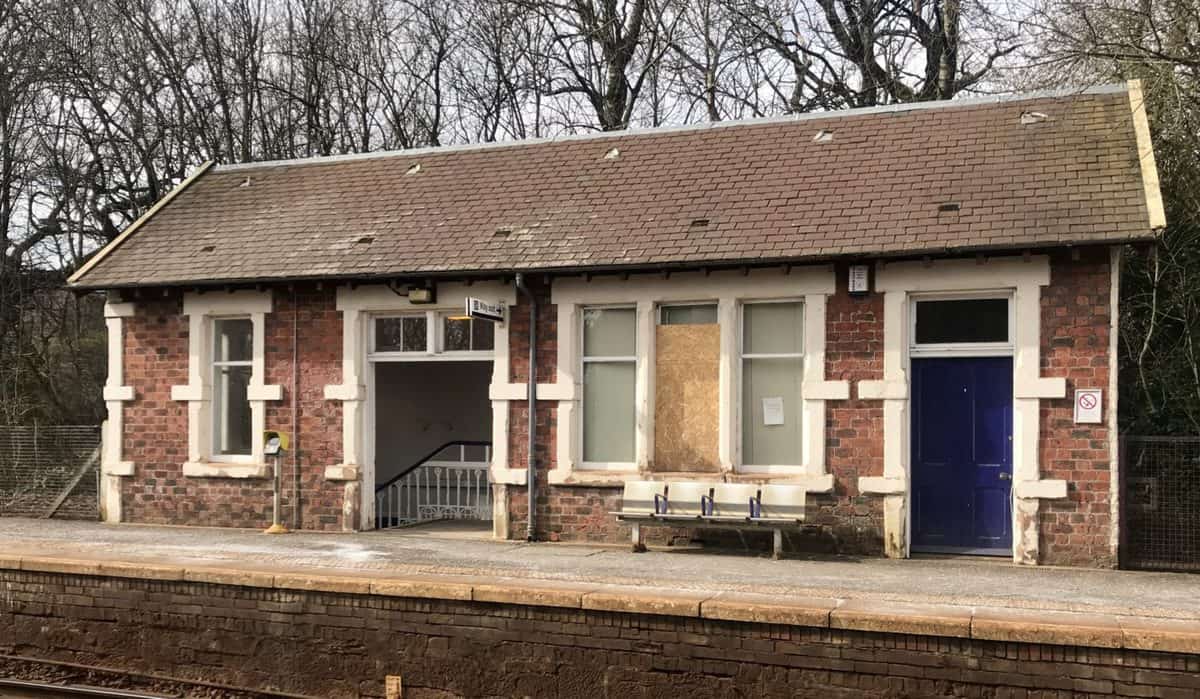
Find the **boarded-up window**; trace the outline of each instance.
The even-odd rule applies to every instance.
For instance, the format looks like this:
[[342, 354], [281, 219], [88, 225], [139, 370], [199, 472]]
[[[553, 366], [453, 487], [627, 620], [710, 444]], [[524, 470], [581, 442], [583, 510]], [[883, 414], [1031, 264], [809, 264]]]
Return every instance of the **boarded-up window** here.
[[634, 463], [636, 360], [636, 311], [632, 308], [587, 308], [583, 314], [583, 461], [594, 463]]
[[741, 462], [748, 465], [802, 465], [801, 394], [803, 359], [803, 311], [800, 302], [750, 303], [743, 306], [741, 381], [742, 391], [742, 429]]
[[719, 471], [718, 448], [720, 332], [716, 304], [667, 305], [660, 308], [655, 350], [655, 431], [653, 467], [655, 471]]

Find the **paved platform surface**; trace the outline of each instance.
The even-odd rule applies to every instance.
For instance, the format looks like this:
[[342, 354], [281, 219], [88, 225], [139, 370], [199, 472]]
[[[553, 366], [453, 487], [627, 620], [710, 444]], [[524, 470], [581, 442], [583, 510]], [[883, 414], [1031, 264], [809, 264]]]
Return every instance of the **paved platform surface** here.
[[340, 575], [377, 580], [409, 576], [467, 576], [508, 584], [528, 582], [630, 586], [710, 594], [727, 592], [767, 594], [787, 598], [827, 598], [846, 601], [934, 604], [976, 607], [1083, 612], [1168, 619], [1200, 620], [1200, 577], [1186, 574], [1019, 567], [1002, 560], [945, 558], [904, 560], [834, 557], [775, 560], [747, 553], [718, 553], [688, 549], [659, 549], [637, 555], [619, 547], [493, 541], [478, 527], [445, 526], [351, 534], [295, 533], [273, 537], [246, 530], [149, 526], [0, 518], [0, 558], [47, 557], [106, 563], [233, 569], [272, 574]]

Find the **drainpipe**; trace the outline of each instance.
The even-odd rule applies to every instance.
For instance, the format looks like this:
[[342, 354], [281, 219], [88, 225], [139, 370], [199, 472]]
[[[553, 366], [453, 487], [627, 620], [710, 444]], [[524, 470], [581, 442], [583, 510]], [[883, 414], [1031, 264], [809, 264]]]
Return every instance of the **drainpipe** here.
[[300, 491], [301, 481], [299, 451], [300, 441], [298, 415], [299, 369], [298, 330], [298, 293], [294, 283], [291, 290], [292, 318], [292, 384], [291, 397], [293, 488], [292, 502], [293, 530], [299, 530], [301, 526], [301, 512]]
[[515, 277], [515, 288], [529, 300], [529, 350], [527, 388], [528, 441], [527, 454], [527, 541], [533, 541], [535, 537], [535, 506], [536, 502], [535, 485], [536, 481], [535, 470], [536, 395], [536, 326], [537, 301], [535, 297], [525, 284], [522, 273], [517, 273]]

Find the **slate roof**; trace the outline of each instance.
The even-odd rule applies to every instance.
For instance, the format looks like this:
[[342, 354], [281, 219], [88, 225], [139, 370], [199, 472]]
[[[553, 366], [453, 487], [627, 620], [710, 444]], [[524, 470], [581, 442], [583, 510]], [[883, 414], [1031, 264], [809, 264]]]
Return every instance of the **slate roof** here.
[[1078, 93], [948, 102], [583, 137], [216, 167], [206, 171], [72, 281], [78, 287], [97, 288], [321, 278], [385, 278], [398, 276], [737, 264], [1028, 248], [1136, 240], [1153, 237], [1128, 90], [1122, 85]]

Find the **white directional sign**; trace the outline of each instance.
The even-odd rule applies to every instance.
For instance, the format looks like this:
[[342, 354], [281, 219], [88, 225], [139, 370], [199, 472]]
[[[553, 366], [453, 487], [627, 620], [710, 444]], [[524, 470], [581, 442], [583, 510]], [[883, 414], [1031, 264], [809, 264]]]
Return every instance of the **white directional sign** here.
[[466, 313], [469, 317], [500, 323], [504, 323], [505, 308], [502, 303], [491, 303], [478, 298], [468, 297], [466, 300]]
[[1103, 421], [1102, 412], [1102, 389], [1077, 389], [1075, 393], [1074, 420], [1075, 424], [1098, 424]]

